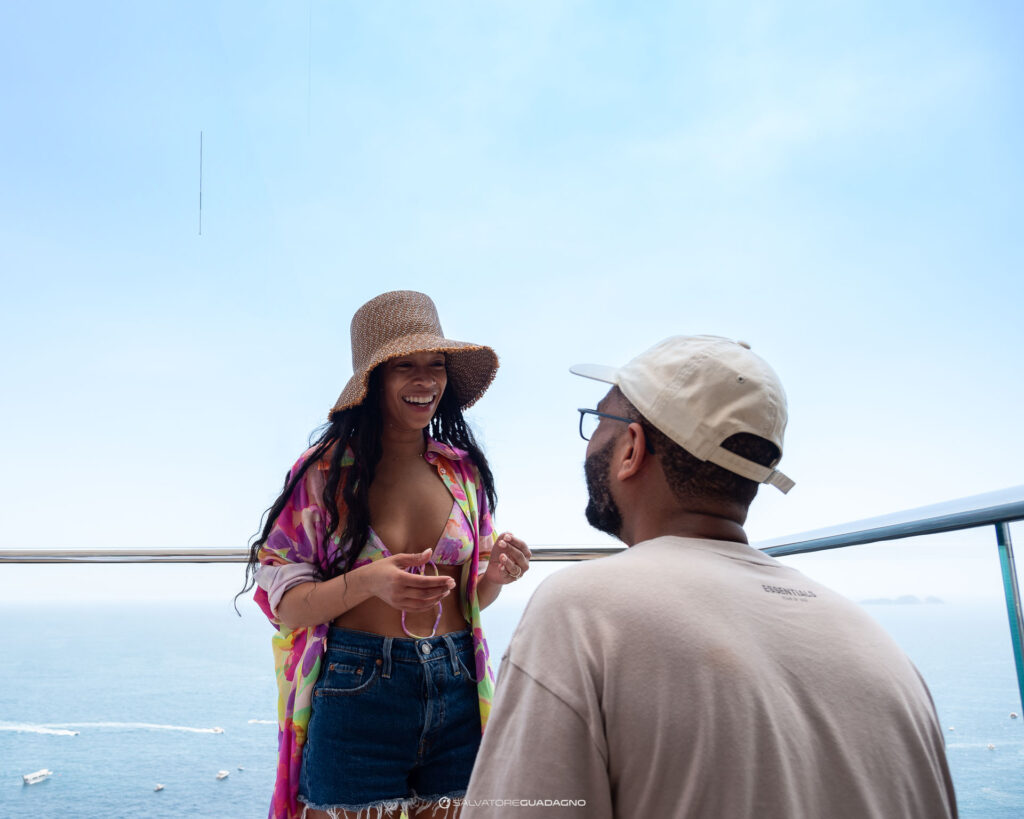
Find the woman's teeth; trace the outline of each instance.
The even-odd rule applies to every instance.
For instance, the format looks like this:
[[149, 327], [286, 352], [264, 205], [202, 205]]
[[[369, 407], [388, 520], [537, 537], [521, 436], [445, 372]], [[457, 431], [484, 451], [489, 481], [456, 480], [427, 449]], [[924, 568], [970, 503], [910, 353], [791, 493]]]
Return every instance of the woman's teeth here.
[[405, 402], [420, 406], [428, 405], [433, 402], [435, 396], [431, 396], [427, 397], [404, 397], [403, 399]]

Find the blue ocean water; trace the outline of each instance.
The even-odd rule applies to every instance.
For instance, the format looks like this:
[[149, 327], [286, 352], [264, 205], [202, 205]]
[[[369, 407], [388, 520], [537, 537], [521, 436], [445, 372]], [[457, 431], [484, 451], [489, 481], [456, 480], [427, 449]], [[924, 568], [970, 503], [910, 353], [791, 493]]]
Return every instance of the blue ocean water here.
[[[268, 623], [251, 606], [241, 619], [225, 604], [92, 605], [3, 608], [8, 629], [4, 654], [4, 685], [0, 686], [0, 816], [103, 817], [126, 816], [169, 817], [198, 816], [265, 817], [275, 770], [276, 708]], [[24, 786], [20, 775], [43, 768], [52, 769], [54, 776], [36, 785]], [[231, 772], [223, 781], [215, 778], [221, 769]], [[77, 735], [55, 734], [54, 730], [78, 731]]]
[[[0, 816], [105, 818], [132, 815], [151, 817], [265, 817], [276, 764], [275, 690], [269, 644], [270, 626], [248, 602], [239, 619], [228, 602], [221, 603], [85, 605], [0, 607], [6, 626], [0, 706]], [[1008, 714], [1021, 711], [1005, 614], [999, 607], [943, 605], [874, 605], [866, 607], [908, 651], [928, 680], [944, 727], [962, 817], [1024, 817], [1024, 717], [1013, 720]], [[518, 618], [518, 609], [496, 605], [487, 624], [494, 654], [500, 656]], [[23, 785], [21, 774], [49, 767], [54, 775], [37, 785]], [[230, 771], [226, 779], [215, 779], [219, 770]]]
[[998, 601], [990, 605], [871, 605], [865, 606], [907, 652], [928, 682], [945, 735], [948, 758], [957, 792], [961, 817], [1024, 818], [1024, 722], [1006, 611]]

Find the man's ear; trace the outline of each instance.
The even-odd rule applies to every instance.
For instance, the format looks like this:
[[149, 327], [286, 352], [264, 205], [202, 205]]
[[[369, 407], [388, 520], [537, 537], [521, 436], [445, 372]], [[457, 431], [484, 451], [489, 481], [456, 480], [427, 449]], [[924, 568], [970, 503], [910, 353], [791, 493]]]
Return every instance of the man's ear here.
[[626, 433], [617, 449], [619, 458], [616, 474], [618, 480], [625, 481], [639, 474], [643, 468], [649, 455], [647, 448], [645, 431], [640, 423], [634, 422], [628, 425]]

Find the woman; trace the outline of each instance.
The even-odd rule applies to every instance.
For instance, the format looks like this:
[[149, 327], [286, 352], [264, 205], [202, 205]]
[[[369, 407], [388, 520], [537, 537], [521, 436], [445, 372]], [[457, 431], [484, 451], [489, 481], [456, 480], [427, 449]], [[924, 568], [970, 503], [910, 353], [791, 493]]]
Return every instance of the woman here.
[[445, 815], [451, 799], [465, 792], [489, 707], [493, 684], [479, 611], [495, 599], [501, 586], [517, 579], [530, 567], [527, 544], [507, 533], [496, 538], [490, 519], [496, 496], [490, 469], [461, 413], [487, 389], [499, 365], [492, 349], [444, 338], [433, 302], [421, 292], [395, 291], [378, 296], [356, 311], [351, 328], [354, 373], [331, 412], [325, 432], [293, 467], [250, 554], [246, 588], [257, 582], [256, 601], [279, 630], [273, 641], [279, 692], [279, 761], [271, 818], [354, 816], [371, 808], [388, 816]]

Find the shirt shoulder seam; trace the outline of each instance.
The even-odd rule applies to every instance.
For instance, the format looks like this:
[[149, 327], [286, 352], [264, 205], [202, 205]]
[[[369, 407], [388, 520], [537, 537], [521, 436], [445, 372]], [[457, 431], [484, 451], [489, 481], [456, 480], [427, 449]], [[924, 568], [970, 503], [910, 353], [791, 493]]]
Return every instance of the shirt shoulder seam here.
[[587, 736], [604, 763], [607, 764], [607, 756], [595, 740], [588, 721], [574, 706], [550, 687], [537, 678], [509, 656], [507, 660], [508, 664], [514, 667], [532, 682], [548, 693], [560, 702], [576, 716], [584, 726]]

